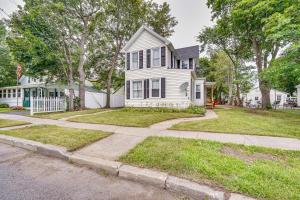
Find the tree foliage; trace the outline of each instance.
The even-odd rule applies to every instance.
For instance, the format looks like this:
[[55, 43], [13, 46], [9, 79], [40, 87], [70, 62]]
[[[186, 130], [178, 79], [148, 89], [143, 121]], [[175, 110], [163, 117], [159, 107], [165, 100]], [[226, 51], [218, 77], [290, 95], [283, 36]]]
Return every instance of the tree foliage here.
[[5, 25], [3, 21], [0, 21], [0, 87], [8, 86], [12, 85], [16, 85], [16, 68], [17, 68], [14, 62], [13, 61], [10, 51], [6, 42], [7, 32]]

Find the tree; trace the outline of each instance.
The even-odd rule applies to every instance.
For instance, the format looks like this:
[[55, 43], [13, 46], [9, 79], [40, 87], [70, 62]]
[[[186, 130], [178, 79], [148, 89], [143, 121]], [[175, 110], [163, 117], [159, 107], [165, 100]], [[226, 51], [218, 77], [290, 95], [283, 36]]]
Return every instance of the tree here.
[[233, 30], [233, 25], [227, 19], [228, 16], [224, 16], [223, 18], [218, 20], [216, 25], [213, 27], [207, 27], [199, 34], [198, 39], [201, 44], [201, 50], [204, 51], [205, 49], [217, 51], [221, 51], [226, 54], [232, 63], [232, 67], [229, 74], [229, 82], [228, 86], [229, 104], [233, 104], [233, 86], [235, 86], [237, 105], [242, 105], [241, 94], [241, 84], [245, 83], [247, 76], [245, 76], [245, 72], [250, 72], [245, 64], [246, 60], [247, 62], [251, 56], [251, 52], [249, 46], [243, 41], [238, 32]]
[[47, 76], [49, 80], [60, 80], [63, 82], [67, 80], [69, 92], [69, 110], [73, 110], [73, 95], [74, 97], [73, 85], [74, 81], [73, 76], [73, 65], [69, 62], [71, 55], [71, 51], [66, 45], [65, 38], [58, 29], [57, 24], [50, 22], [47, 14], [49, 11], [47, 5], [42, 4], [42, 2], [33, 0], [26, 0], [24, 8], [19, 8], [19, 11], [14, 13], [9, 21], [9, 25], [12, 32], [11, 36], [7, 39], [8, 43], [16, 61], [22, 64], [24, 72], [34, 77], [41, 76]]
[[126, 43], [137, 30], [144, 24], [154, 28], [157, 32], [159, 34], [166, 36], [172, 35], [173, 28], [178, 22], [169, 14], [170, 10], [168, 4], [164, 4], [161, 6], [151, 1], [131, 0], [112, 0], [107, 2], [106, 1], [105, 12], [102, 19], [100, 18], [95, 32], [99, 32], [96, 43], [94, 39], [93, 47], [97, 46], [97, 48], [91, 48], [94, 53], [91, 62], [95, 69], [100, 74], [102, 70], [107, 71], [106, 81], [107, 103], [106, 107], [110, 107], [110, 98], [113, 75], [116, 70], [121, 71], [124, 65], [124, 58], [121, 52], [122, 49]]
[[297, 1], [271, 0], [244, 0], [240, 1], [232, 0], [227, 1], [217, 0], [209, 0], [208, 5], [212, 10], [213, 14], [213, 18], [218, 20], [224, 18], [226, 18], [233, 26], [233, 30], [238, 31], [245, 42], [251, 45], [255, 58], [256, 67], [259, 75], [259, 85], [262, 95], [262, 107], [267, 108], [271, 107], [270, 100], [270, 83], [260, 75], [264, 70], [268, 68], [270, 63], [275, 60], [281, 47], [285, 45], [284, 41], [277, 39], [270, 40], [267, 36], [265, 30], [270, 21], [269, 20], [277, 13], [283, 13], [285, 9], [297, 3]]
[[5, 25], [3, 21], [0, 21], [0, 87], [15, 85], [16, 83], [16, 65], [14, 65], [11, 54], [6, 42], [7, 32]]

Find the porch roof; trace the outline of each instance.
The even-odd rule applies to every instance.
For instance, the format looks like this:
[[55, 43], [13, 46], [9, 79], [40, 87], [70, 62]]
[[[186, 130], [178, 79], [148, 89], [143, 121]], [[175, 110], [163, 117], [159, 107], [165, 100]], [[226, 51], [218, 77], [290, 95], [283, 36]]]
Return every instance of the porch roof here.
[[205, 82], [205, 84], [204, 85], [209, 88], [210, 87], [214, 87], [216, 84], [216, 82]]

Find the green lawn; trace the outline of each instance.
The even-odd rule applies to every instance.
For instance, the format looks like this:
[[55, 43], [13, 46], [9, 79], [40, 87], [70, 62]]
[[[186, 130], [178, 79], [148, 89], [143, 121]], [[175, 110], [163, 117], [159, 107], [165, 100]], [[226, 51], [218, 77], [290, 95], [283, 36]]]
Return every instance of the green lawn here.
[[73, 128], [69, 128], [54, 126], [42, 125], [40, 126], [34, 126], [21, 129], [17, 129], [8, 131], [0, 131], [0, 134], [9, 135], [9, 136], [18, 137], [43, 143], [47, 144], [51, 144], [61, 146], [67, 148], [68, 151], [72, 151], [76, 150], [96, 141], [105, 138], [111, 134], [105, 132], [93, 130], [77, 129]]
[[9, 127], [23, 125], [29, 124], [31, 123], [25, 122], [12, 120], [0, 119], [0, 128]]
[[199, 116], [201, 114], [196, 114], [170, 109], [155, 109], [157, 108], [141, 109], [136, 108], [130, 109], [126, 108], [111, 112], [103, 113], [96, 114], [91, 116], [83, 116], [70, 119], [69, 121], [76, 122], [80, 122], [100, 124], [106, 124], [123, 126], [138, 127], [147, 127], [151, 125], [162, 121], [179, 118]]
[[50, 113], [46, 113], [36, 114], [33, 116], [39, 118], [52, 119], [60, 119], [68, 117], [70, 117], [78, 115], [92, 114], [94, 113], [106, 111], [106, 109], [88, 109], [86, 110], [79, 111], [67, 112]]
[[198, 131], [217, 132], [229, 133], [246, 134], [259, 135], [274, 136], [287, 137], [300, 138], [300, 110], [276, 111], [248, 110], [250, 109], [217, 109], [214, 111], [218, 114], [219, 118], [210, 120], [187, 122], [182, 123], [174, 125], [171, 129], [180, 130]]
[[0, 113], [3, 112], [10, 112], [12, 110], [9, 108], [0, 108]]
[[133, 165], [141, 167], [153, 168], [161, 171], [168, 172], [173, 175], [190, 179], [198, 182], [220, 187], [233, 192], [237, 192], [261, 199], [278, 200], [285, 200], [300, 199], [300, 151], [287, 151], [255, 147], [253, 146], [249, 147], [241, 145], [229, 144], [199, 140], [171, 138], [149, 137], [126, 155], [120, 158], [120, 161]]

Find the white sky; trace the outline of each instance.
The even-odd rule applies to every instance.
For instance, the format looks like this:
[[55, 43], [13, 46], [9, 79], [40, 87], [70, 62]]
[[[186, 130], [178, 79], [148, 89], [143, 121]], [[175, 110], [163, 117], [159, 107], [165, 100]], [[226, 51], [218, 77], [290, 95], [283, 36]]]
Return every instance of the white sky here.
[[[186, 47], [188, 46], [197, 45], [196, 37], [204, 26], [211, 26], [212, 22], [210, 21], [211, 15], [209, 10], [206, 5], [206, 0], [153, 0], [160, 4], [166, 1], [166, 2], [170, 4], [171, 12], [172, 15], [175, 16], [179, 23], [175, 28], [175, 32], [171, 38], [169, 38], [175, 47], [176, 48]], [[17, 9], [18, 4], [24, 5], [22, 0], [0, 0], [0, 8], [4, 9], [7, 14], [10, 14]], [[0, 18], [6, 17], [4, 13], [0, 10]]]

